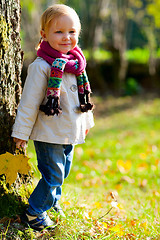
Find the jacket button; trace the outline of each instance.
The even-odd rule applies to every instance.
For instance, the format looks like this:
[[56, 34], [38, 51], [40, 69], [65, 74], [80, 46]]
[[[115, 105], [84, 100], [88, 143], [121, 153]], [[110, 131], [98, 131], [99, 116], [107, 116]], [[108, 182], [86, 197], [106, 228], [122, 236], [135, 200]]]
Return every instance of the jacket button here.
[[77, 90], [77, 85], [75, 85], [73, 84], [70, 88], [72, 92], [78, 91]]

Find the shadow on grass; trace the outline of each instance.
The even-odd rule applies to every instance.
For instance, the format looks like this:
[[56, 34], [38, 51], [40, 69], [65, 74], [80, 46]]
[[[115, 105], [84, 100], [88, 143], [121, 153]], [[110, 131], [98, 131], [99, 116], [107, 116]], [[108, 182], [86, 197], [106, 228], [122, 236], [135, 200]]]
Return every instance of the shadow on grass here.
[[106, 97], [94, 98], [94, 102], [96, 107], [94, 112], [96, 117], [105, 117], [110, 116], [113, 114], [122, 112], [126, 110], [132, 109], [136, 107], [138, 107], [138, 105], [143, 103], [146, 102], [146, 104], [150, 101], [156, 98], [158, 98], [160, 97], [156, 94], [146, 94], [142, 95], [131, 96], [117, 97], [119, 98], [111, 97]]

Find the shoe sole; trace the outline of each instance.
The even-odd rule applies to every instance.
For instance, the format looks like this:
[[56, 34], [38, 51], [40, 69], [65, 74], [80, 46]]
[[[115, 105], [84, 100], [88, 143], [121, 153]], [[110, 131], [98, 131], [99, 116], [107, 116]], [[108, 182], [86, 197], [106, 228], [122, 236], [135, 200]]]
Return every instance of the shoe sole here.
[[31, 228], [37, 231], [42, 231], [46, 229], [47, 230], [53, 230], [56, 226], [57, 225], [53, 226], [50, 226], [46, 227], [48, 226], [41, 228], [37, 226], [35, 226], [31, 224], [30, 225], [28, 221], [27, 223], [27, 221], [22, 218], [24, 217], [20, 217], [21, 221], [26, 227]]

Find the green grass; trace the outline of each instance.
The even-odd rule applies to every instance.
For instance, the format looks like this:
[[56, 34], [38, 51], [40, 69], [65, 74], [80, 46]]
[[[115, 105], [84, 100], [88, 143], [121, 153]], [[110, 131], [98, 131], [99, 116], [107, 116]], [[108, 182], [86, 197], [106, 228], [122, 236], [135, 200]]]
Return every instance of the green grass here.
[[150, 54], [148, 49], [146, 49], [137, 48], [132, 50], [127, 50], [125, 54], [126, 58], [128, 61], [132, 61], [140, 63], [147, 63], [149, 59], [149, 56]]
[[[50, 210], [49, 215], [57, 224], [55, 231], [41, 234], [27, 229], [16, 230], [15, 237], [21, 235], [20, 239], [75, 239], [75, 240], [88, 239], [152, 239], [156, 240], [160, 239], [160, 173], [160, 99], [153, 96], [145, 96], [143, 97], [133, 97], [117, 98], [109, 97], [105, 99], [98, 97], [94, 99], [96, 105], [95, 114], [95, 126], [88, 135], [85, 144], [76, 146], [72, 168], [70, 175], [63, 185], [63, 194], [61, 200], [61, 204], [66, 215], [66, 219], [60, 219]], [[35, 162], [35, 154], [33, 148], [33, 143], [29, 142], [28, 154], [31, 158], [36, 177], [39, 177]], [[10, 229], [6, 225], [0, 236], [9, 233]], [[117, 208], [112, 208], [111, 202], [118, 202]]]
[[[112, 55], [110, 52], [102, 49], [98, 49], [94, 51], [93, 54], [93, 58], [98, 61], [105, 61], [109, 59], [111, 59]], [[91, 59], [90, 58], [90, 54], [88, 50], [83, 50], [83, 52], [87, 60]]]
[[[135, 62], [145, 64], [149, 61], [150, 53], [148, 48], [137, 48], [133, 49], [130, 49], [125, 52], [125, 58], [130, 62]], [[93, 54], [93, 58], [98, 61], [104, 61], [108, 60], [112, 58], [112, 53], [103, 49], [96, 49]], [[85, 56], [88, 61], [90, 58], [89, 51], [87, 50], [83, 50]], [[159, 58], [160, 56], [160, 49], [157, 49], [155, 54], [155, 58]]]

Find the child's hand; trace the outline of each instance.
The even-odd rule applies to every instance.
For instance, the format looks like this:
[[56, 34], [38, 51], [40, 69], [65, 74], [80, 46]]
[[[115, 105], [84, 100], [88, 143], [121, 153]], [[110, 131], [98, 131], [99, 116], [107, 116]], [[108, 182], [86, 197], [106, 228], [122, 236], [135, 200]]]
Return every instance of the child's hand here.
[[13, 139], [16, 144], [16, 148], [20, 149], [22, 147], [24, 150], [26, 143], [26, 141], [21, 139], [15, 138], [13, 138]]
[[88, 128], [85, 132], [86, 136], [87, 135], [89, 131]]

